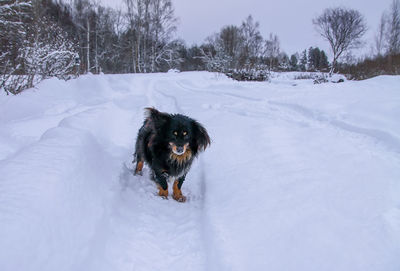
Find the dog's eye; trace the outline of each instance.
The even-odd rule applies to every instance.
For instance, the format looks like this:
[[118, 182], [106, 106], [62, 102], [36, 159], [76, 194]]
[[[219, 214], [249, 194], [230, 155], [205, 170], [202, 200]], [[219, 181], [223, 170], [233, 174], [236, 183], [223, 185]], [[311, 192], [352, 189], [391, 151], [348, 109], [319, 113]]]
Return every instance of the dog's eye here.
[[179, 134], [177, 133], [179, 132], [175, 131], [172, 133], [176, 136]]
[[186, 130], [185, 132], [184, 130], [183, 135], [186, 136], [187, 134]]

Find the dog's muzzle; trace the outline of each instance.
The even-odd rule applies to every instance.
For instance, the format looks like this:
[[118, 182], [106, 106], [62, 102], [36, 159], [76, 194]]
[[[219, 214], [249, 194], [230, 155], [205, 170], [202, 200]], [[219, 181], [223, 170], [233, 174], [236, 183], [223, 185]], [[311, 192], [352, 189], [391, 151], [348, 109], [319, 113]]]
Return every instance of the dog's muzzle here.
[[172, 148], [172, 152], [177, 155], [183, 155], [186, 151], [188, 144], [188, 143], [182, 146], [176, 146], [174, 143], [170, 142], [171, 148]]
[[185, 152], [184, 147], [176, 147], [176, 153], [174, 153], [180, 155], [183, 154]]

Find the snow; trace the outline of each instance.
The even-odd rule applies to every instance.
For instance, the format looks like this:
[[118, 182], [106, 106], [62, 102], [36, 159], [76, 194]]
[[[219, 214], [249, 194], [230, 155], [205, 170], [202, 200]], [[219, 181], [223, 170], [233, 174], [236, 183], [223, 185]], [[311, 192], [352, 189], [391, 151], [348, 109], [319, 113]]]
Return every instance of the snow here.
[[[361, 270], [400, 270], [400, 126], [398, 119], [400, 108], [400, 76], [382, 76], [359, 82], [330, 83], [314, 85], [311, 80], [294, 80], [293, 73], [275, 75], [270, 82], [236, 82], [217, 74], [202, 72], [173, 72], [164, 74], [122, 75], [87, 75], [67, 82], [55, 79], [45, 80], [36, 87], [16, 96], [0, 95], [0, 269], [4, 271], [25, 270], [223, 270]], [[183, 186], [183, 193], [189, 198], [186, 203], [158, 198], [156, 186], [149, 179], [149, 170], [145, 167], [143, 176], [133, 176], [131, 162], [136, 134], [143, 121], [143, 107], [154, 106], [162, 111], [187, 114], [205, 125], [212, 139], [212, 145], [195, 162]]]

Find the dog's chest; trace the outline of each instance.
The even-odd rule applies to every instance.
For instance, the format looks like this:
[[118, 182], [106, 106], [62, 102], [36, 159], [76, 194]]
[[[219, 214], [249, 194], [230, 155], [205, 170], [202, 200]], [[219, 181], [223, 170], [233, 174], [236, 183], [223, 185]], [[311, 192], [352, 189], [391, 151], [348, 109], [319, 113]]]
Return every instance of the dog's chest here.
[[174, 161], [168, 160], [169, 169], [168, 172], [169, 173], [168, 175], [172, 178], [179, 178], [185, 175], [186, 175], [190, 168], [192, 161], [192, 159], [190, 159], [190, 160], [184, 163], [177, 163]]
[[177, 179], [178, 179], [187, 174], [187, 171], [183, 172], [180, 173], [182, 174], [177, 175], [168, 175], [168, 180], [166, 181], [171, 182], [172, 182], [176, 180]]

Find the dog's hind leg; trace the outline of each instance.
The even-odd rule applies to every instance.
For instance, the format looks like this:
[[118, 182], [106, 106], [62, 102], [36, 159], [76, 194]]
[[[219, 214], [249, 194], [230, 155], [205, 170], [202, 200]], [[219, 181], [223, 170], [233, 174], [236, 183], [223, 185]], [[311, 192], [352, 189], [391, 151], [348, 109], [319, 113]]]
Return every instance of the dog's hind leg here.
[[149, 125], [148, 125], [146, 121], [143, 126], [139, 130], [135, 146], [135, 151], [133, 163], [136, 161], [135, 175], [142, 175], [142, 171], [144, 163], [144, 154], [146, 146], [146, 142], [151, 133], [151, 130]]
[[142, 161], [136, 161], [135, 175], [142, 175], [142, 173], [144, 162]]

